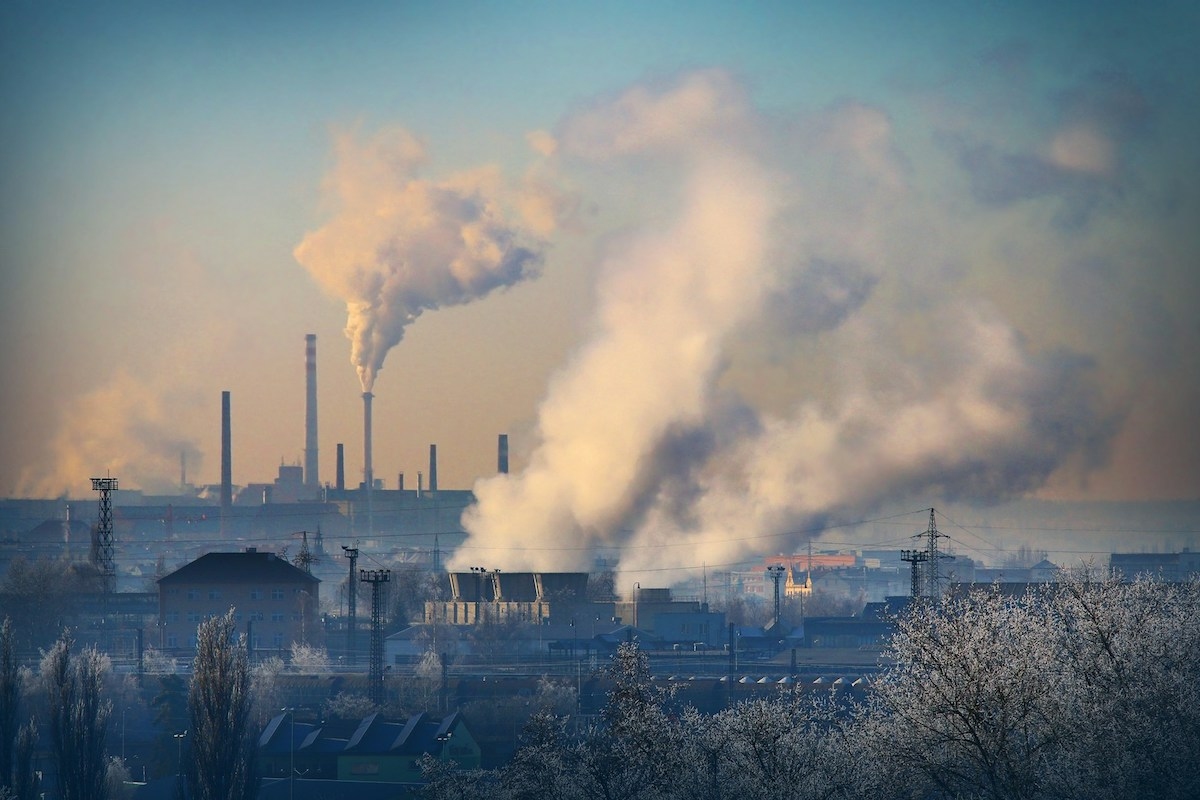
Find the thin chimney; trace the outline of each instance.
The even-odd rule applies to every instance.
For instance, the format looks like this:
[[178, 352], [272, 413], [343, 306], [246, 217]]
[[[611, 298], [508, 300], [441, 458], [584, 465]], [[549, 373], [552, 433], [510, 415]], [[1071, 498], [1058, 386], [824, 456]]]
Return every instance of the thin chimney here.
[[304, 483], [311, 488], [319, 488], [318, 459], [318, 428], [316, 366], [316, 334], [306, 334], [306, 423]]
[[221, 510], [220, 514], [221, 532], [225, 533], [227, 529], [227, 522], [232, 504], [231, 432], [231, 396], [228, 390], [222, 392], [222, 421], [221, 444], [221, 485], [220, 494]]
[[498, 441], [498, 464], [497, 469], [500, 474], [507, 474], [509, 471], [509, 446], [507, 434], [499, 434]]
[[336, 465], [335, 486], [338, 491], [345, 491], [345, 472], [344, 447], [344, 443], [337, 443], [336, 448]]
[[434, 493], [438, 491], [437, 460], [437, 448], [436, 444], [431, 444], [429, 454], [429, 492]]

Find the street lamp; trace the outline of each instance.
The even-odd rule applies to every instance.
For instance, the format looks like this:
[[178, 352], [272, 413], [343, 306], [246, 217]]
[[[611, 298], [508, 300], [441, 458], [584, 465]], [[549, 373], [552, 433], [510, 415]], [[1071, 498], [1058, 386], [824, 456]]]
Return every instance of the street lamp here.
[[180, 788], [181, 795], [183, 791], [182, 754], [182, 746], [184, 738], [188, 735], [188, 731], [186, 730], [180, 733], [173, 734], [173, 738], [177, 741], [177, 782]]
[[289, 743], [289, 798], [294, 798], [294, 788], [295, 766], [294, 762], [295, 750], [295, 718], [294, 713], [296, 709], [292, 707], [280, 709], [282, 712], [289, 715], [291, 725]]
[[634, 604], [633, 627], [638, 628], [639, 619], [638, 618], [638, 608], [640, 589], [640, 582], [636, 582], [634, 589]]
[[451, 739], [453, 734], [452, 731], [447, 731], [436, 736], [436, 740], [441, 744], [441, 760], [444, 765], [446, 759], [446, 751], [449, 740]]

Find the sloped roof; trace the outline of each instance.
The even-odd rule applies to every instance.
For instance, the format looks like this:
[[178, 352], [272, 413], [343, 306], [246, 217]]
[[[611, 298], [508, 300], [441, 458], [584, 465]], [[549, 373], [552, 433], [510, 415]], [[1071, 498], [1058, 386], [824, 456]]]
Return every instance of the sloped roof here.
[[238, 552], [210, 552], [159, 579], [158, 584], [185, 583], [242, 583], [255, 581], [268, 582], [285, 582], [317, 584], [320, 580], [271, 552], [249, 550]]

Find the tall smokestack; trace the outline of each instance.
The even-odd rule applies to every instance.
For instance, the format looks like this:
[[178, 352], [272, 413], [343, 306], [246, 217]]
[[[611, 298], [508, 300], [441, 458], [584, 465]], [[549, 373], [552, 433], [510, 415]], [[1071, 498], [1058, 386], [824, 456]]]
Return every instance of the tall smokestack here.
[[318, 460], [318, 425], [316, 371], [316, 334], [306, 334], [306, 424], [304, 482], [308, 486], [315, 489], [319, 487]]
[[364, 477], [368, 522], [368, 532], [373, 534], [372, 503], [373, 481], [372, 452], [372, 404], [373, 394], [369, 391], [363, 393], [364, 413]]
[[437, 491], [438, 487], [437, 472], [437, 448], [436, 444], [431, 444], [429, 454], [429, 492], [433, 493]]
[[344, 447], [344, 443], [337, 443], [336, 448], [336, 473], [335, 478], [337, 491], [345, 491], [345, 474]]
[[509, 471], [509, 455], [508, 434], [499, 434], [498, 441], [498, 464], [497, 469], [500, 474], [507, 474]]
[[231, 433], [231, 416], [230, 391], [222, 391], [222, 422], [221, 445], [221, 483], [220, 496], [221, 510], [220, 514], [222, 534], [226, 532], [226, 525], [232, 503]]
[[373, 395], [370, 391], [362, 394], [364, 409], [364, 445], [363, 449], [364, 465], [363, 472], [365, 485], [369, 490], [373, 483], [372, 450], [372, 403]]

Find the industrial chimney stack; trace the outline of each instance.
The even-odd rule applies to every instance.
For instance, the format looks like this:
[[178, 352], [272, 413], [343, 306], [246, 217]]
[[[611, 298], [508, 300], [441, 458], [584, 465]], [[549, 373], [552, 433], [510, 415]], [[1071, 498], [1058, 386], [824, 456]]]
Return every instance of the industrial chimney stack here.
[[318, 424], [316, 370], [316, 334], [306, 334], [306, 408], [304, 483], [313, 490], [319, 488], [318, 447]]
[[231, 432], [231, 415], [230, 392], [226, 390], [222, 393], [221, 465], [220, 512], [221, 532], [226, 534], [227, 522], [232, 504]]
[[364, 406], [364, 479], [368, 524], [368, 533], [373, 533], [373, 513], [372, 504], [373, 482], [372, 449], [372, 403], [373, 395], [370, 391], [362, 394]]
[[499, 474], [507, 474], [509, 471], [509, 447], [507, 434], [499, 434], [498, 441], [498, 464], [497, 469]]
[[336, 463], [335, 486], [338, 491], [345, 491], [345, 472], [344, 447], [344, 443], [337, 443], [336, 448]]
[[429, 492], [436, 493], [438, 489], [437, 460], [437, 448], [436, 444], [431, 444], [429, 452]]

